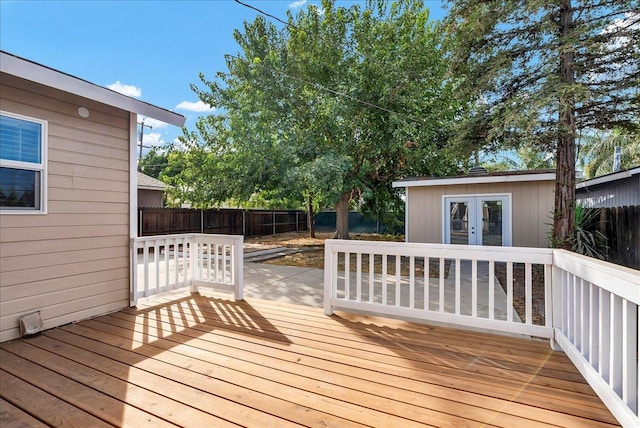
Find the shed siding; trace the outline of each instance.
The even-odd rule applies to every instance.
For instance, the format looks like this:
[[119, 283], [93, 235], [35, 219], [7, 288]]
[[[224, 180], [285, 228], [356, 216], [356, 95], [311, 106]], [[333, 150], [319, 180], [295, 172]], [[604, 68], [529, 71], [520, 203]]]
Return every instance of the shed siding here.
[[553, 192], [555, 184], [551, 181], [536, 181], [532, 182], [492, 183], [454, 185], [419, 187], [407, 187], [408, 212], [407, 219], [407, 240], [411, 242], [443, 243], [442, 197], [446, 195], [507, 194], [511, 194], [512, 212], [512, 245], [522, 247], [548, 247], [547, 234], [550, 227], [554, 199]]
[[624, 179], [592, 186], [581, 188], [576, 190], [576, 201], [583, 206], [590, 208], [601, 208], [631, 206], [636, 206], [640, 205], [640, 175], [635, 175]]
[[[2, 73], [0, 88], [0, 109], [48, 121], [48, 164], [47, 215], [0, 214], [0, 342], [19, 336], [18, 317], [39, 310], [47, 328], [123, 308], [129, 305], [129, 113], [125, 111]], [[91, 115], [86, 119], [80, 118], [76, 112], [79, 105], [88, 108]]]

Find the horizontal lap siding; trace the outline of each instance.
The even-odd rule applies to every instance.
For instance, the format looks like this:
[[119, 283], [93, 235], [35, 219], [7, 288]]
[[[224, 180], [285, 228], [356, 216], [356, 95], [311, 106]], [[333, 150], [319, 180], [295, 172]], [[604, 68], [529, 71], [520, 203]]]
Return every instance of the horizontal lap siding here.
[[548, 248], [547, 236], [554, 202], [552, 181], [527, 182], [495, 183], [436, 186], [422, 187], [407, 187], [408, 213], [407, 235], [410, 242], [442, 243], [442, 230], [443, 226], [442, 209], [442, 196], [447, 195], [512, 194], [512, 246]]
[[[129, 113], [79, 97], [3, 74], [0, 94], [2, 110], [48, 121], [48, 164], [47, 215], [0, 215], [0, 340], [5, 341], [19, 336], [18, 317], [40, 309], [47, 328], [127, 307], [129, 298]], [[86, 120], [77, 115], [78, 106], [87, 107], [91, 114]]]

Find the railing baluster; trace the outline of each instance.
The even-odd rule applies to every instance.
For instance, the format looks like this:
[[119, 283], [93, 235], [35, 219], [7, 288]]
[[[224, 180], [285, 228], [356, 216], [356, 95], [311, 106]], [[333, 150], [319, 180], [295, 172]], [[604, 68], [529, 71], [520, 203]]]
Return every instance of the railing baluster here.
[[472, 310], [471, 314], [474, 318], [477, 317], [478, 295], [478, 278], [477, 259], [473, 259], [472, 262]]
[[589, 347], [590, 325], [591, 325], [589, 317], [589, 301], [590, 295], [588, 286], [588, 282], [583, 279], [580, 280], [581, 290], [581, 302], [580, 307], [581, 319], [580, 323], [581, 325], [581, 331], [582, 335], [581, 340], [581, 351], [583, 355], [587, 360], [589, 357]]
[[507, 322], [513, 322], [514, 314], [515, 310], [513, 304], [513, 262], [507, 262], [507, 295]]
[[638, 317], [637, 306], [631, 302], [622, 299], [622, 371], [621, 375], [622, 381], [622, 399], [637, 415], [638, 409], [637, 405], [638, 395], [638, 358], [636, 354], [638, 339]]
[[610, 365], [611, 357], [610, 352], [611, 338], [610, 334], [611, 328], [611, 295], [607, 290], [600, 289], [599, 293], [599, 365], [598, 367], [600, 376], [606, 381], [609, 382], [610, 376]]
[[439, 312], [444, 312], [444, 299], [445, 287], [444, 283], [445, 271], [445, 259], [440, 257], [439, 262]]
[[350, 253], [345, 251], [344, 256], [344, 267], [345, 265], [344, 274], [344, 286], [345, 298], [346, 300], [350, 300]]
[[495, 263], [492, 259], [489, 263], [489, 279], [488, 277], [489, 285], [489, 297], [488, 295], [489, 303], [489, 308], [488, 313], [489, 319], [495, 319]]
[[374, 266], [375, 257], [373, 253], [369, 253], [368, 258], [369, 256], [369, 302], [372, 303], [374, 302], [374, 289], [375, 281], [374, 277], [375, 273], [375, 264]]
[[533, 297], [532, 288], [532, 263], [525, 263], [525, 320], [526, 324], [533, 324], [532, 309], [532, 301]]
[[599, 354], [598, 350], [599, 340], [599, 317], [598, 310], [599, 300], [598, 287], [589, 282], [589, 342], [588, 347], [589, 351], [588, 360], [591, 365], [596, 369], [599, 365]]
[[149, 241], [144, 241], [143, 252], [143, 256], [144, 274], [143, 278], [144, 286], [144, 297], [149, 297]]
[[401, 300], [401, 256], [397, 255], [395, 257], [395, 306], [400, 306]]
[[610, 330], [611, 344], [610, 375], [609, 384], [616, 393], [621, 397], [622, 391], [623, 341], [623, 336], [622, 332], [623, 326], [623, 299], [613, 294], [610, 301], [611, 309], [611, 326]]
[[382, 257], [382, 305], [386, 305], [388, 300], [387, 297], [387, 255], [383, 254]]
[[356, 299], [357, 301], [361, 301], [361, 297], [362, 289], [361, 285], [362, 279], [362, 254], [363, 253], [360, 252], [356, 253]]
[[461, 259], [456, 257], [455, 262], [455, 314], [458, 315], [460, 314], [461, 300], [461, 277], [460, 279], [461, 271]]
[[409, 307], [411, 308], [415, 308], [415, 256], [410, 256], [410, 268], [409, 291]]
[[424, 276], [423, 288], [424, 286], [423, 305], [423, 309], [427, 311], [429, 310], [430, 298], [430, 258], [425, 256], [423, 259], [424, 267], [423, 278]]

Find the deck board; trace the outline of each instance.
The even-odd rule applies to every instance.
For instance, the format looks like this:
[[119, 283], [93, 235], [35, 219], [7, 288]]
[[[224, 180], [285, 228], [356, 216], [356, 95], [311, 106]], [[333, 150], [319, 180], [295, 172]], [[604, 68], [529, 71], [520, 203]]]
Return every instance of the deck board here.
[[215, 296], [173, 293], [142, 303], [138, 307], [50, 330], [35, 337], [0, 344], [2, 417], [11, 420], [33, 418], [47, 424], [59, 423], [63, 426], [81, 426], [88, 420], [115, 426], [169, 425], [194, 426], [368, 426], [391, 427], [528, 426], [607, 427], [619, 425], [564, 354], [550, 350], [547, 342], [492, 335], [341, 312], [327, 318], [320, 309], [259, 300], [232, 302]]

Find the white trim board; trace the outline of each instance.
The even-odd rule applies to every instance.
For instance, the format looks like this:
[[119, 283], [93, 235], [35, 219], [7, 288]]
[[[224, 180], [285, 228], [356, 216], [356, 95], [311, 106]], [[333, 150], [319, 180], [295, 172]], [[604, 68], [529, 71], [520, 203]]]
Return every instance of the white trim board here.
[[433, 186], [454, 185], [469, 184], [492, 183], [517, 182], [548, 181], [552, 181], [556, 179], [556, 173], [543, 173], [539, 174], [524, 174], [502, 175], [469, 176], [457, 177], [450, 177], [429, 179], [400, 181], [396, 181], [392, 184], [394, 188], [409, 187], [426, 187]]
[[610, 174], [604, 176], [598, 177], [581, 182], [576, 184], [576, 189], [580, 189], [583, 188], [597, 185], [633, 176], [634, 175], [640, 174], [640, 167], [636, 167], [631, 169]]
[[127, 111], [146, 116], [179, 127], [184, 126], [185, 117], [179, 114], [127, 96], [87, 81], [5, 52], [0, 50], [0, 71], [12, 75], [86, 98]]

